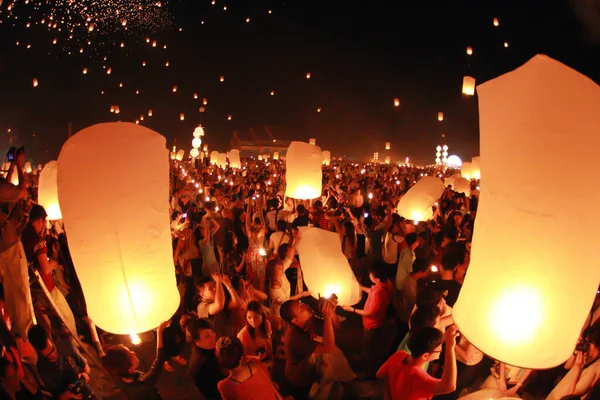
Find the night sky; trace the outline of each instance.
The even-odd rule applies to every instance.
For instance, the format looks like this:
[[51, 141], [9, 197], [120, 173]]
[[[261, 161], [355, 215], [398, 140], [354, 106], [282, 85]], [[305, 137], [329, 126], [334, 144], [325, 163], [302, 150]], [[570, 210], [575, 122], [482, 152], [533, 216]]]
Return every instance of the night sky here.
[[[385, 141], [391, 141], [393, 162], [409, 156], [415, 162], [432, 163], [436, 145], [448, 143], [450, 152], [466, 159], [479, 154], [477, 98], [461, 95], [463, 75], [474, 76], [479, 84], [518, 67], [537, 53], [547, 54], [600, 82], [600, 6], [593, 0], [557, 1], [504, 0], [494, 1], [310, 0], [270, 1], [193, 0], [152, 0], [77, 0], [78, 9], [59, 0], [2, 1], [0, 19], [0, 150], [8, 149], [11, 136], [36, 163], [55, 159], [67, 135], [67, 124], [71, 120], [74, 132], [99, 122], [144, 120], [139, 123], [166, 135], [168, 145], [191, 149], [192, 131], [201, 123], [205, 128], [204, 142], [215, 150], [228, 151], [233, 130], [274, 124], [301, 133], [297, 141], [315, 137], [323, 150], [330, 150], [333, 156], [348, 156], [367, 160], [377, 149], [383, 157]], [[47, 26], [51, 16], [58, 22], [56, 30]], [[110, 113], [111, 105], [119, 105], [120, 114]], [[208, 100], [204, 113], [199, 112], [204, 97]], [[93, 12], [87, 27], [84, 12]], [[473, 56], [466, 55], [466, 46], [473, 46]], [[443, 123], [436, 119], [439, 111], [444, 113]], [[400, 99], [401, 107], [394, 107], [395, 97]], [[493, 18], [499, 18], [499, 27], [493, 25]]]

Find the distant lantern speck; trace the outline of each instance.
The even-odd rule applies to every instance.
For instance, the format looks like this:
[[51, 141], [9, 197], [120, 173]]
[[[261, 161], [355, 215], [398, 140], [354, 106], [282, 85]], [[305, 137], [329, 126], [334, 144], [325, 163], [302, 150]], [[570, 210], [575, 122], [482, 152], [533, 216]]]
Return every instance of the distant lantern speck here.
[[220, 76], [220, 82], [224, 82], [225, 79], [224, 76]]
[[203, 98], [203, 105], [207, 105], [208, 103], [207, 98]]
[[399, 98], [395, 98], [394, 101], [394, 105], [395, 107], [399, 107], [400, 106], [400, 102]]
[[185, 120], [185, 115], [186, 114], [182, 113], [180, 115], [180, 120], [183, 121]]
[[442, 112], [438, 112], [438, 121], [440, 121], [440, 122], [444, 120], [444, 113]]
[[33, 87], [38, 87], [38, 85], [39, 83], [37, 78], [34, 78], [33, 81]]
[[174, 93], [176, 93], [178, 88], [176, 87], [178, 86], [173, 86], [172, 91]]
[[509, 45], [508, 42], [504, 42], [504, 46], [506, 49]]
[[84, 75], [88, 73], [88, 69], [86, 67], [85, 69], [84, 67], [83, 72]]
[[312, 73], [308, 72], [306, 74], [306, 79], [311, 79], [311, 74]]
[[152, 117], [153, 113], [153, 111], [151, 108], [148, 112], [148, 116], [151, 117]]
[[228, 121], [232, 120], [232, 116], [230, 115], [229, 114], [227, 119], [230, 120]]
[[270, 93], [271, 96], [274, 96], [275, 95], [275, 91], [273, 89]]
[[320, 113], [322, 110], [321, 106], [320, 108], [319, 106], [317, 109], [317, 113], [318, 111]]
[[198, 94], [196, 93], [194, 93], [193, 97], [194, 99], [198, 99]]
[[493, 24], [496, 28], [497, 27], [499, 26], [499, 22], [498, 18], [493, 18]]
[[472, 55], [473, 53], [473, 48], [471, 46], [467, 46], [466, 49], [466, 54], [468, 55]]

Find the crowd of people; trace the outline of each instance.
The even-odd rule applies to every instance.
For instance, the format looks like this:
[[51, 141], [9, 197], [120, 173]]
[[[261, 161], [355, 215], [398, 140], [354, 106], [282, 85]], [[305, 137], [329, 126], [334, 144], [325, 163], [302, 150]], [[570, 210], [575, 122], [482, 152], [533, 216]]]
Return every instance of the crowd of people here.
[[[456, 171], [381, 164], [334, 163], [323, 167], [323, 190], [321, 198], [303, 202], [285, 197], [285, 163], [281, 160], [248, 160], [241, 169], [224, 169], [202, 162], [171, 162], [171, 224], [174, 266], [182, 302], [176, 314], [157, 329], [157, 357], [148, 372], [138, 372], [140, 362], [135, 352], [125, 345], [103, 346], [93, 322], [87, 317], [85, 302], [60, 224], [47, 224], [45, 209], [36, 203], [36, 176], [23, 173], [24, 154], [17, 155], [0, 187], [2, 226], [0, 270], [3, 285], [0, 328], [0, 394], [2, 399], [70, 399], [97, 398], [90, 376], [90, 367], [75, 338], [82, 338], [95, 346], [105, 368], [117, 383], [122, 399], [161, 399], [156, 383], [176, 365], [188, 367], [189, 376], [204, 399], [317, 399], [360, 398], [355, 389], [368, 382], [381, 389], [377, 397], [398, 400], [516, 397], [558, 399], [600, 399], [600, 295], [581, 330], [581, 342], [567, 363], [550, 371], [533, 371], [491, 360], [462, 336], [451, 315], [469, 266], [470, 246], [478, 204], [478, 182], [472, 181], [471, 193], [458, 193], [447, 187], [435, 206], [432, 220], [416, 223], [405, 219], [394, 211], [399, 200], [422, 176], [446, 176]], [[357, 305], [338, 305], [336, 296], [313, 298], [303, 278], [303, 266], [297, 250], [306, 225], [338, 233], [340, 248], [360, 284], [362, 299]], [[339, 345], [344, 334], [361, 347], [361, 351], [342, 349]], [[9, 184], [11, 174], [18, 174], [19, 185]]]

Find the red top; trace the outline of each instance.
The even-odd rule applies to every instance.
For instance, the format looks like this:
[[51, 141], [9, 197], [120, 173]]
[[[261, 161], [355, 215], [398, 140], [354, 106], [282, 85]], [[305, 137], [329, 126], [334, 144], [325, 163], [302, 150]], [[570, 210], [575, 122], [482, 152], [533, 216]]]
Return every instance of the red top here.
[[371, 316], [363, 316], [362, 319], [364, 328], [368, 330], [381, 327], [384, 325], [386, 314], [390, 301], [392, 288], [390, 280], [382, 284], [376, 284], [372, 286], [366, 302], [365, 304], [364, 311], [368, 313], [375, 313]]
[[408, 353], [404, 351], [399, 351], [390, 357], [378, 371], [378, 377], [383, 378], [386, 382], [386, 400], [423, 400], [432, 399], [435, 386], [442, 380], [433, 378], [424, 370], [409, 364], [404, 363]]
[[313, 211], [312, 215], [312, 219], [314, 226], [325, 230], [328, 230], [328, 220], [324, 211]]
[[217, 386], [223, 400], [278, 400], [278, 394], [271, 381], [265, 366], [261, 363], [252, 362], [245, 367], [250, 369], [251, 376], [243, 382], [239, 382], [229, 378], [220, 381]]

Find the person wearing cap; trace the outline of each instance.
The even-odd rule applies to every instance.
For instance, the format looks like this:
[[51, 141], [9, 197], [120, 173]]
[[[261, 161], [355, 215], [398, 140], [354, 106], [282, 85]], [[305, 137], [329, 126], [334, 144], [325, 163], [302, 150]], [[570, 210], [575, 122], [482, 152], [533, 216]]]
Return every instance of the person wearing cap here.
[[53, 276], [55, 269], [59, 268], [58, 264], [54, 261], [49, 259], [47, 255], [48, 251], [45, 238], [45, 231], [47, 214], [43, 206], [35, 204], [32, 208], [29, 215], [29, 222], [22, 235], [22, 242], [28, 263], [32, 264], [33, 268], [39, 271], [42, 280], [58, 309], [64, 318], [68, 328], [74, 336], [77, 336], [77, 330], [74, 315], [62, 293], [54, 283]]

